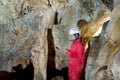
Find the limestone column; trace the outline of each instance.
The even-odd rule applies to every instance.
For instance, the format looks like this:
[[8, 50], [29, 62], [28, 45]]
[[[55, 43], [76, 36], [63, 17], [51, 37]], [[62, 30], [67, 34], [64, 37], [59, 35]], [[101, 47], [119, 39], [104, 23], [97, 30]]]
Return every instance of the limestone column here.
[[33, 47], [31, 50], [31, 56], [32, 62], [34, 66], [34, 80], [46, 80], [46, 75], [47, 77], [46, 73], [47, 65], [48, 53], [48, 49], [47, 34], [48, 28], [52, 28], [54, 21], [55, 12], [54, 11], [51, 7], [48, 7], [48, 9], [43, 9], [45, 10], [41, 11], [42, 16], [41, 14], [41, 22], [39, 24], [39, 29], [37, 35], [36, 33], [37, 37], [35, 38], [37, 38]]

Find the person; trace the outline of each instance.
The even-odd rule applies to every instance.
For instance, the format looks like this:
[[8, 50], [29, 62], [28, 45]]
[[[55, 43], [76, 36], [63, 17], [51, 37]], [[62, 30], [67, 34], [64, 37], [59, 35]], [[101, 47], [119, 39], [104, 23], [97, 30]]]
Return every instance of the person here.
[[85, 56], [84, 46], [83, 46], [79, 36], [80, 36], [80, 31], [77, 27], [73, 27], [75, 28], [71, 28], [69, 31], [70, 39], [72, 41], [72, 45], [71, 45], [70, 49], [66, 49], [65, 52], [67, 55], [69, 60], [68, 67], [68, 72], [69, 80], [80, 80], [80, 78], [82, 74], [84, 63], [84, 58], [85, 60], [84, 56], [85, 58], [84, 54]]

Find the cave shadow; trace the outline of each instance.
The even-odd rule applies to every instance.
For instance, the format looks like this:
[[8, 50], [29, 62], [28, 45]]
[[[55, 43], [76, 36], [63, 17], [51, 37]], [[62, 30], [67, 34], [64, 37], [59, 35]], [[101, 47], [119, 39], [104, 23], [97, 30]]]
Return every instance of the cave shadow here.
[[0, 80], [14, 80], [14, 78], [15, 72], [2, 71], [0, 71]]
[[20, 64], [16, 66], [15, 66], [12, 68], [13, 72], [4, 71], [0, 71], [0, 80], [33, 80], [34, 73], [34, 69], [32, 63], [29, 64], [23, 69], [22, 65]]
[[34, 68], [32, 63], [28, 64], [24, 69], [21, 64], [18, 65], [13, 67], [14, 72], [15, 70], [15, 75], [14, 76], [15, 80], [33, 80], [34, 74]]
[[48, 29], [47, 37], [48, 43], [48, 55], [47, 68], [47, 80], [51, 80], [52, 78], [53, 77], [57, 74], [59, 74], [59, 71], [55, 69], [55, 55], [54, 44], [53, 40], [54, 42], [52, 34], [52, 29]]
[[52, 78], [57, 76], [61, 76], [65, 79], [63, 80], [68, 80], [68, 67], [63, 68], [60, 70], [56, 69], [55, 64], [55, 55], [54, 42], [52, 34], [52, 30], [50, 29], [48, 29], [47, 39], [48, 41], [48, 55], [47, 68], [47, 80], [52, 80]]

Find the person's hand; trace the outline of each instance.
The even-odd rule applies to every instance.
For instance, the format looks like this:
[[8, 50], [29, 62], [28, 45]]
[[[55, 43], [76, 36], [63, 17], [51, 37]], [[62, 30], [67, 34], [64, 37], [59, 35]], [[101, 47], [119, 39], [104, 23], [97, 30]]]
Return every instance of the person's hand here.
[[70, 50], [69, 49], [65, 49], [65, 53], [68, 53], [66, 52]]
[[65, 52], [66, 53], [68, 49], [65, 49], [64, 53]]
[[68, 50], [69, 49], [65, 49], [64, 52], [65, 55], [66, 53]]

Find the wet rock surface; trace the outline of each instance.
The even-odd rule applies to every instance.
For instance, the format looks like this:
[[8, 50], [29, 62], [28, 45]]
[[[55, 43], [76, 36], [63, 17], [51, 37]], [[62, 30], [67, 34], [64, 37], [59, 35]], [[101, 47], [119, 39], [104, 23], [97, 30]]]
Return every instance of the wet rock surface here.
[[[58, 79], [63, 79], [67, 80], [64, 75], [62, 75], [61, 71], [68, 66], [67, 56], [63, 53], [65, 49], [70, 47], [71, 44], [69, 40], [68, 34], [68, 30], [72, 27], [74, 27], [70, 25], [77, 25], [81, 30], [81, 34], [83, 43], [86, 49], [88, 48], [88, 51], [86, 52], [87, 58], [86, 56], [85, 79], [88, 80], [119, 80], [119, 44], [119, 8], [119, 0], [110, 0], [112, 1], [106, 0], [0, 0], [0, 70], [2, 74], [6, 74], [10, 78], [9, 76], [13, 76], [17, 71], [13, 72], [13, 68], [21, 64], [22, 70], [25, 70], [27, 66], [32, 62], [33, 68], [30, 70], [34, 70], [33, 74], [34, 74], [32, 79], [37, 80], [45, 80], [49, 77], [54, 80], [60, 78]], [[109, 20], [110, 18], [110, 22], [104, 23]], [[53, 75], [49, 75], [54, 71]], [[67, 68], [64, 72], [66, 73], [67, 72]], [[101, 32], [97, 30], [101, 30], [102, 28], [102, 32]], [[56, 71], [57, 69], [58, 73]]]

